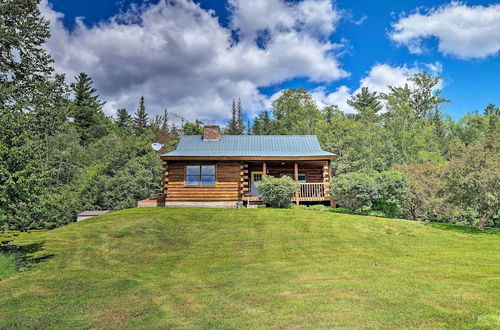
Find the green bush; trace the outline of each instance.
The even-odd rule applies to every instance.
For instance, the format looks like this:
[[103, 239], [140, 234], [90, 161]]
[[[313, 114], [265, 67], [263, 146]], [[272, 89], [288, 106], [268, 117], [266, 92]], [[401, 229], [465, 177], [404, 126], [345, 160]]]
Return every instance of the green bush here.
[[409, 186], [408, 181], [403, 173], [391, 170], [378, 173], [353, 172], [341, 175], [332, 182], [330, 190], [333, 198], [338, 202], [338, 204], [355, 212], [359, 212], [365, 209], [371, 208], [373, 210], [378, 210], [393, 216], [398, 214], [405, 200]]
[[265, 202], [269, 204], [270, 206], [278, 208], [283, 208], [288, 206], [295, 193], [298, 191], [298, 184], [288, 177], [275, 178], [268, 176], [264, 176], [262, 180], [259, 185], [259, 191], [262, 195]]
[[376, 194], [376, 199], [372, 201], [372, 208], [375, 210], [379, 210], [393, 216], [399, 214], [404, 204], [409, 188], [409, 181], [403, 173], [393, 170], [377, 173], [374, 177], [378, 194]]
[[376, 186], [376, 182], [372, 176], [366, 173], [356, 172], [353, 172], [341, 175], [332, 181], [330, 191], [333, 198], [342, 206], [354, 211], [358, 211], [371, 206], [373, 201], [378, 199], [378, 190]]

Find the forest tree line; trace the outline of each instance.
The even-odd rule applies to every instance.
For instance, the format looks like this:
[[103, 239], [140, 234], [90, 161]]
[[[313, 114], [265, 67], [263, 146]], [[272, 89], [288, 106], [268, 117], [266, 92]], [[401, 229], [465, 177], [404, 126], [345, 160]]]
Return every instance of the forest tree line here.
[[[167, 115], [150, 117], [147, 111], [147, 100], [141, 98], [133, 116], [125, 109], [118, 109], [114, 118], [103, 113], [104, 103], [93, 86], [92, 78], [83, 72], [66, 84], [67, 78], [55, 72], [52, 59], [42, 46], [50, 35], [48, 22], [40, 16], [36, 1], [15, 2], [9, 1], [0, 5], [0, 31], [3, 36], [0, 41], [0, 230], [5, 228], [27, 230], [38, 228], [52, 228], [74, 221], [76, 214], [84, 210], [103, 209], [120, 209], [134, 207], [137, 201], [161, 193], [161, 161], [149, 145], [153, 142], [164, 143], [164, 151], [174, 150], [181, 134], [202, 134], [203, 121], [186, 122], [180, 127], [170, 124]], [[342, 203], [353, 208], [386, 208], [392, 215], [411, 219], [470, 224], [476, 224], [482, 221], [487, 225], [499, 226], [499, 153], [500, 109], [493, 104], [480, 111], [472, 112], [457, 120], [441, 113], [443, 105], [450, 101], [442, 97], [438, 85], [440, 78], [421, 72], [409, 79], [405, 86], [391, 86], [388, 93], [379, 94], [364, 87], [348, 101], [355, 113], [344, 113], [335, 105], [319, 108], [306, 89], [290, 89], [283, 92], [272, 104], [271, 109], [261, 111], [251, 120], [244, 121], [243, 104], [238, 100], [233, 100], [229, 121], [222, 132], [226, 134], [317, 134], [323, 149], [339, 155], [333, 164], [336, 178], [350, 194]], [[390, 209], [379, 203], [382, 185], [386, 191], [394, 190]]]
[[440, 77], [433, 77], [425, 72], [409, 77], [405, 86], [389, 86], [389, 93], [378, 93], [363, 87], [347, 101], [356, 113], [344, 113], [335, 104], [319, 109], [311, 94], [306, 89], [290, 89], [285, 91], [272, 104], [271, 109], [259, 113], [248, 130], [250, 134], [310, 134], [317, 135], [324, 150], [332, 152], [338, 156], [334, 163], [335, 178], [332, 187], [339, 204], [354, 211], [369, 209], [380, 210], [389, 215], [410, 219], [476, 225], [482, 228], [486, 225], [500, 227], [500, 108], [492, 103], [481, 111], [473, 111], [457, 120], [441, 112], [443, 106], [450, 101], [441, 96], [439, 88]]

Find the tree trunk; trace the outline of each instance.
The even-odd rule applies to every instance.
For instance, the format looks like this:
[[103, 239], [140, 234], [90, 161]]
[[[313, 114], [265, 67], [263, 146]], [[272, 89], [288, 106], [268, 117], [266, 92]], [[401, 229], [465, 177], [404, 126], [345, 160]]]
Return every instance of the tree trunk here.
[[488, 219], [488, 215], [486, 214], [484, 214], [480, 216], [480, 221], [478, 227], [478, 229], [482, 231], [483, 230], [484, 230], [485, 225]]
[[412, 217], [414, 221], [417, 221], [418, 219], [416, 209], [412, 207], [410, 207], [410, 212]]

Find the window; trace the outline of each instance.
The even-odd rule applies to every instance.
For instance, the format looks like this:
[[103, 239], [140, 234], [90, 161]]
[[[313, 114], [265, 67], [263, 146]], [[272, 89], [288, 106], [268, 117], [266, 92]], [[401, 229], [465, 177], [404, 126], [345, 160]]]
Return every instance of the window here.
[[215, 165], [186, 165], [186, 185], [192, 186], [207, 185], [215, 185]]
[[[306, 173], [298, 173], [298, 182], [301, 183], [305, 183], [307, 182]], [[294, 180], [294, 174], [290, 173], [281, 173], [281, 177], [282, 177], [286, 176], [292, 178], [290, 179]]]

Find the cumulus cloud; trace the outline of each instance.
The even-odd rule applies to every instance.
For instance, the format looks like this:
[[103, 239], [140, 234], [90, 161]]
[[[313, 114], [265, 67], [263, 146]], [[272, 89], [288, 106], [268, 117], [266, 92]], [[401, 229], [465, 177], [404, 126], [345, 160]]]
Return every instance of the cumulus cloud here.
[[[342, 85], [334, 91], [330, 93], [326, 92], [324, 86], [313, 91], [313, 95], [319, 107], [323, 107], [327, 105], [335, 104], [339, 106], [340, 110], [349, 113], [354, 113], [355, 109], [348, 105], [347, 101], [352, 95], [357, 93], [364, 87], [368, 87], [370, 91], [375, 91], [381, 93], [389, 92], [388, 86], [403, 86], [408, 83], [407, 79], [415, 74], [424, 70], [428, 71], [433, 75], [440, 75], [442, 68], [441, 63], [437, 62], [428, 64], [418, 65], [411, 67], [405, 65], [401, 66], [392, 66], [388, 64], [377, 64], [372, 67], [365, 77], [362, 78], [359, 83], [359, 88], [353, 91], [346, 86]], [[437, 88], [441, 88], [441, 82]]]
[[418, 12], [401, 18], [393, 24], [390, 38], [397, 43], [408, 47], [411, 52], [419, 54], [424, 51], [423, 43], [424, 39], [434, 38], [438, 39], [438, 48], [442, 53], [456, 56], [463, 59], [482, 58], [497, 54], [500, 49], [500, 4], [485, 6], [468, 6], [456, 1], [446, 5], [433, 8], [425, 12]]
[[313, 98], [320, 109], [324, 108], [325, 106], [332, 105], [337, 105], [341, 111], [348, 113], [353, 113], [356, 111], [347, 104], [347, 100], [353, 95], [350, 88], [344, 85], [342, 85], [334, 91], [329, 93], [326, 88], [322, 86], [316, 89], [311, 92]]
[[86, 72], [93, 78], [102, 99], [109, 100], [104, 110], [111, 115], [118, 107], [126, 107], [131, 113], [135, 110], [141, 95], [145, 96], [148, 113], [161, 114], [164, 108], [181, 113], [192, 119], [197, 118], [207, 121], [222, 121], [228, 117], [232, 98], [240, 98], [250, 114], [264, 107], [268, 98], [259, 92], [259, 88], [279, 83], [293, 78], [302, 77], [317, 82], [331, 82], [348, 75], [341, 67], [335, 55], [338, 45], [328, 40], [335, 29], [339, 17], [330, 0], [305, 0], [294, 4], [283, 0], [230, 0], [229, 28], [222, 26], [213, 12], [205, 10], [191, 0], [160, 1], [156, 4], [147, 4], [132, 7], [128, 10], [94, 26], [87, 26], [81, 19], [77, 20], [74, 30], [67, 30], [62, 23], [63, 14], [56, 12], [47, 0], [43, 0], [40, 6], [43, 15], [49, 19], [52, 35], [46, 46], [54, 57], [56, 69], [71, 79], [80, 72]]

